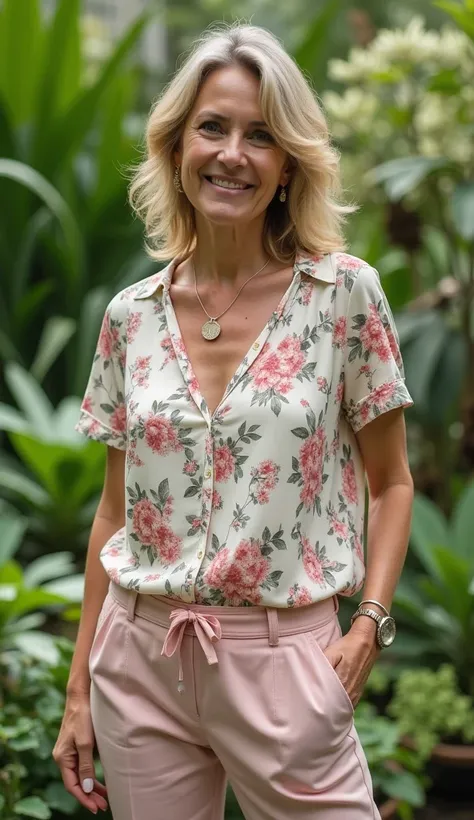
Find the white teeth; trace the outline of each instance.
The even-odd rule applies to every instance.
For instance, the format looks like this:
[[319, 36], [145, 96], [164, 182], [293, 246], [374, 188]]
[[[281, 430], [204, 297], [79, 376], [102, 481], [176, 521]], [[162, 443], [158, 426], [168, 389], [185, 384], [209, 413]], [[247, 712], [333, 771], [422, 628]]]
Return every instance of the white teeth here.
[[220, 187], [236, 189], [244, 190], [246, 187], [246, 185], [231, 182], [214, 177], [211, 177], [212, 184], [216, 185]]

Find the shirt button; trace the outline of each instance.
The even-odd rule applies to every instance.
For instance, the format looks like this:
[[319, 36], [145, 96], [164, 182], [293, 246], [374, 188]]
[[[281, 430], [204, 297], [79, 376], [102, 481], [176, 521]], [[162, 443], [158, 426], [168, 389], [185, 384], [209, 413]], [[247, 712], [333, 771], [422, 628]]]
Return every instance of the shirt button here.
[[261, 345], [257, 342], [256, 341], [253, 345], [253, 349], [256, 350], [258, 350], [260, 346]]
[[197, 555], [198, 559], [201, 560], [203, 558], [204, 552], [201, 550], [200, 550]]
[[205, 476], [206, 478], [210, 478], [212, 475], [212, 471], [209, 469], [208, 468], [205, 472]]

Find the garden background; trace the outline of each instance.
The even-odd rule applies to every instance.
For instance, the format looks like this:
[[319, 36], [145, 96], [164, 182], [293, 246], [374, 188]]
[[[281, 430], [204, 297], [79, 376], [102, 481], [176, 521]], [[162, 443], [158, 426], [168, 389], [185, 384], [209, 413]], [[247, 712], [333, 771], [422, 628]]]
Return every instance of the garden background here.
[[[378, 268], [398, 326], [408, 385], [416, 405], [406, 413], [410, 463], [417, 489], [409, 554], [393, 608], [399, 627], [395, 646], [378, 661], [355, 716], [384, 818], [474, 818], [474, 0], [353, 0], [293, 0], [292, 4], [258, 0], [149, 0], [0, 0], [0, 604], [0, 818], [86, 817], [63, 788], [51, 754], [61, 720], [67, 675], [80, 608], [87, 539], [103, 478], [104, 447], [73, 432], [104, 310], [113, 293], [158, 269], [144, 254], [141, 224], [132, 218], [126, 199], [128, 169], [140, 156], [145, 118], [151, 102], [169, 78], [182, 52], [210, 22], [246, 18], [275, 32], [315, 84], [341, 153], [347, 195], [361, 206], [348, 225], [349, 251]], [[341, 617], [345, 629], [355, 601], [342, 600]], [[242, 817], [230, 792], [226, 820]]]

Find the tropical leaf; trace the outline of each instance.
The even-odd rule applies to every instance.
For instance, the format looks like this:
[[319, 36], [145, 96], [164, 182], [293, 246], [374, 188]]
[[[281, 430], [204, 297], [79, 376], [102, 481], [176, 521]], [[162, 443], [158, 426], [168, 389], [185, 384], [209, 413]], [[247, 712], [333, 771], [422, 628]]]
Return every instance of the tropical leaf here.
[[473, 571], [474, 567], [474, 481], [465, 490], [454, 510], [451, 527], [454, 536], [451, 542], [451, 547], [461, 559], [466, 560]]
[[35, 99], [38, 71], [38, 59], [40, 55], [41, 39], [40, 12], [37, 0], [3, 0], [3, 8], [0, 20], [0, 95], [5, 101], [11, 116], [12, 125], [17, 126], [21, 125], [29, 119]]
[[43, 488], [27, 476], [20, 470], [1, 463], [0, 466], [0, 487], [5, 491], [19, 496], [35, 508], [43, 509], [48, 507], [50, 503], [50, 498]]
[[109, 87], [117, 73], [141, 36], [145, 27], [152, 17], [154, 12], [146, 12], [137, 18], [135, 22], [127, 31], [102, 69], [97, 80], [93, 86], [84, 90], [78, 97], [73, 104], [53, 125], [49, 144], [43, 146], [39, 165], [49, 177], [53, 174], [56, 168], [60, 167], [83, 142], [95, 119], [104, 94]]
[[29, 423], [31, 431], [37, 436], [46, 440], [50, 440], [54, 434], [52, 427], [52, 420], [54, 409], [47, 396], [33, 376], [15, 363], [9, 363], [5, 369], [5, 377], [9, 388], [18, 406]]
[[453, 221], [459, 234], [467, 241], [474, 240], [474, 182], [462, 182], [458, 183], [453, 193], [451, 202]]
[[377, 183], [383, 184], [388, 198], [393, 202], [401, 199], [416, 188], [426, 177], [435, 171], [444, 169], [449, 165], [449, 161], [444, 157], [434, 158], [418, 156], [390, 160], [372, 169], [368, 174], [368, 180]]
[[337, 16], [341, 11], [342, 0], [326, 0], [323, 6], [316, 14], [305, 28], [305, 36], [293, 53], [294, 58], [302, 70], [314, 75], [321, 75], [327, 61], [327, 45], [330, 40], [329, 33], [332, 25]]
[[447, 546], [450, 542], [450, 534], [448, 524], [438, 507], [423, 495], [416, 493], [414, 498], [410, 542], [411, 547], [416, 554], [420, 562], [430, 577], [440, 580], [440, 571], [439, 566], [434, 556], [433, 550], [436, 545]]
[[70, 552], [55, 552], [57, 553], [48, 554], [41, 556], [32, 562], [24, 569], [23, 576], [23, 585], [30, 589], [66, 575], [71, 575], [74, 571], [74, 555]]
[[471, 0], [468, 0], [468, 4], [464, 7], [457, 2], [453, 2], [452, 0], [435, 0], [434, 5], [448, 13], [453, 18], [460, 28], [464, 30], [473, 40], [474, 38], [474, 11]]
[[41, 383], [47, 373], [75, 332], [76, 324], [74, 320], [66, 317], [54, 317], [49, 318], [44, 328], [37, 351], [36, 355], [31, 367], [31, 373], [37, 381]]
[[2, 514], [0, 521], [0, 567], [2, 566], [14, 556], [22, 541], [27, 525], [27, 520], [18, 514], [14, 516]]
[[15, 160], [0, 159], [0, 177], [4, 177], [15, 181], [26, 187], [43, 201], [59, 221], [62, 228], [65, 242], [69, 252], [69, 257], [75, 260], [73, 267], [74, 276], [77, 280], [82, 268], [83, 256], [81, 233], [75, 219], [66, 202], [56, 189], [49, 183], [47, 179], [30, 166]]
[[430, 315], [430, 321], [420, 328], [418, 335], [412, 337], [410, 341], [404, 345], [403, 351], [407, 385], [415, 403], [418, 412], [425, 413], [430, 411], [429, 396], [429, 388], [446, 345], [446, 340], [449, 329], [444, 317], [433, 311]]

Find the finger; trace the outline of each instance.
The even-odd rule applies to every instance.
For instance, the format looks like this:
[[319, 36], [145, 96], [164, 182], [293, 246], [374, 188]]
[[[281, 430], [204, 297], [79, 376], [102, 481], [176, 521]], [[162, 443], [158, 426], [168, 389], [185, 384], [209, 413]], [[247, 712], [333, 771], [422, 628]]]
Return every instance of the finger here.
[[69, 768], [61, 768], [61, 772], [65, 788], [71, 795], [75, 797], [82, 806], [96, 814], [98, 810], [97, 800], [97, 796], [93, 794], [86, 794], [81, 787], [76, 770]]
[[94, 783], [94, 792], [104, 797], [105, 799], [107, 796], [107, 789], [105, 785], [101, 783], [97, 780], [95, 780]]
[[340, 663], [343, 658], [343, 654], [340, 650], [336, 650], [329, 647], [324, 653], [329, 662], [330, 662], [331, 666], [335, 669], [338, 664]]

